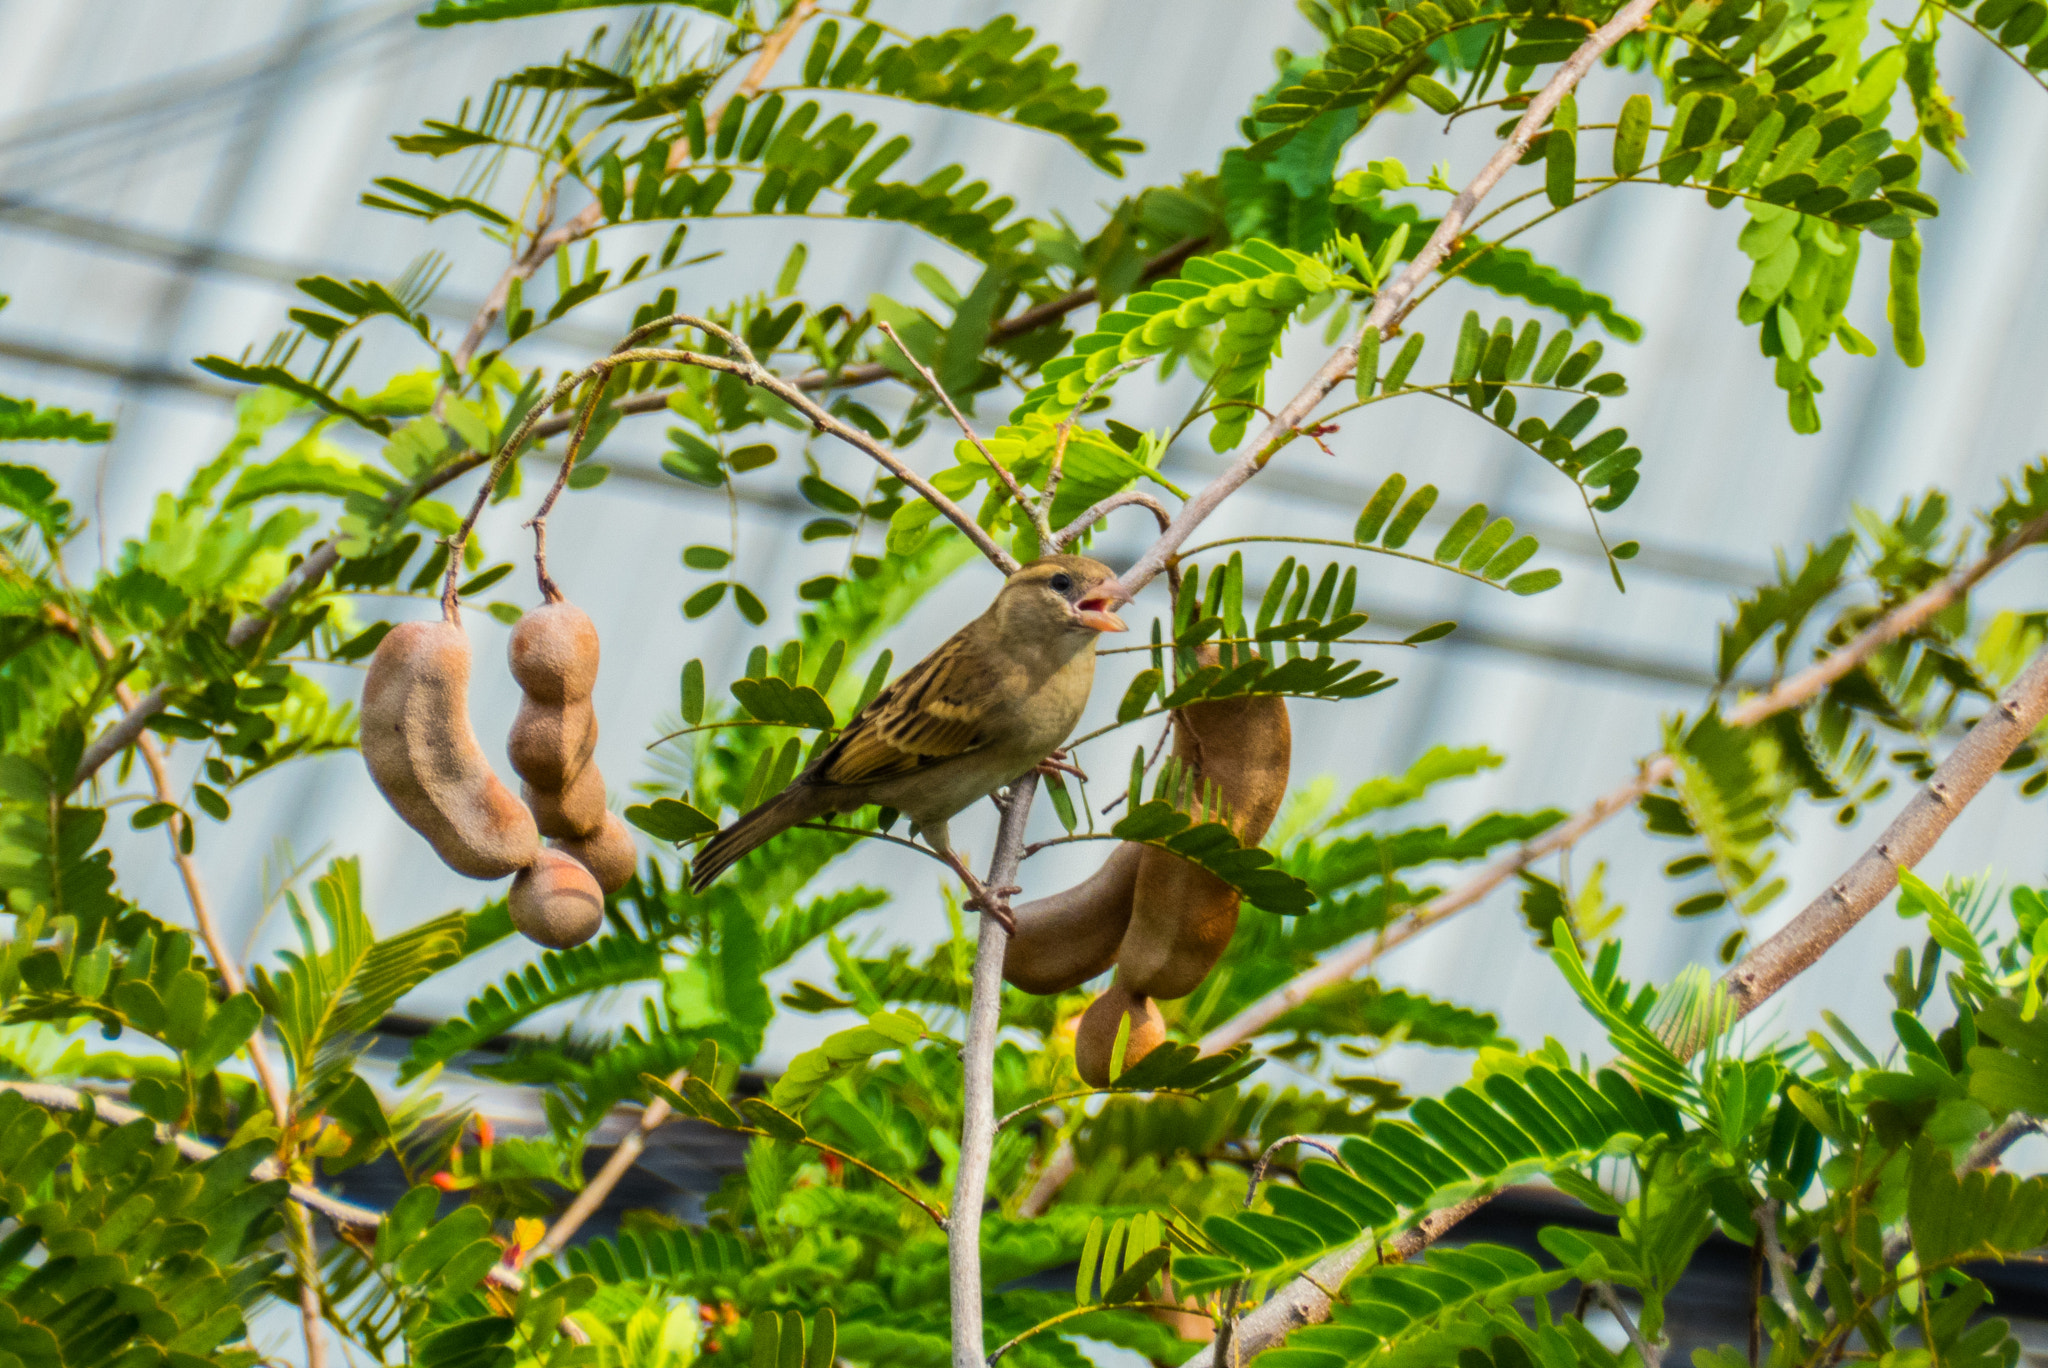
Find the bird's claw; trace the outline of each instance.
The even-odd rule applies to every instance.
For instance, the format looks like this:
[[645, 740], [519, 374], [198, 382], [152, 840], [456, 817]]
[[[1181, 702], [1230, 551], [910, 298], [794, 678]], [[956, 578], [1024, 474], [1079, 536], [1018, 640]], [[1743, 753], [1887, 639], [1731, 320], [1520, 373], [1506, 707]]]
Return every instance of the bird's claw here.
[[1080, 768], [1069, 761], [1067, 751], [1060, 750], [1053, 752], [1036, 767], [1036, 772], [1048, 778], [1058, 774], [1069, 774], [1084, 782], [1089, 782], [1088, 776]]
[[970, 896], [962, 906], [993, 918], [1007, 934], [1014, 935], [1017, 928], [1014, 915], [1008, 904], [1008, 897], [1023, 890], [1018, 886], [1008, 885], [992, 889], [970, 878]]

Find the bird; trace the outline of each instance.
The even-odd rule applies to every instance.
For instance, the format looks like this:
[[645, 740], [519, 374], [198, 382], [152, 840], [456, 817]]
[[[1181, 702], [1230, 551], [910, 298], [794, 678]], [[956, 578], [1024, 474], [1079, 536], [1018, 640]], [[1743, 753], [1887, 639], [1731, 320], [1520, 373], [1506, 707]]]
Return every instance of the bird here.
[[1037, 559], [1009, 575], [990, 607], [875, 697], [788, 786], [717, 833], [700, 849], [692, 865], [691, 888], [699, 893], [739, 859], [794, 825], [878, 804], [899, 810], [970, 888], [972, 905], [1003, 919], [1000, 892], [991, 897], [951, 849], [947, 824], [954, 814], [1028, 772], [1064, 758], [1059, 748], [1076, 724], [1090, 696], [1099, 635], [1127, 629], [1113, 609], [1132, 600], [1109, 566], [1088, 557], [1062, 554]]

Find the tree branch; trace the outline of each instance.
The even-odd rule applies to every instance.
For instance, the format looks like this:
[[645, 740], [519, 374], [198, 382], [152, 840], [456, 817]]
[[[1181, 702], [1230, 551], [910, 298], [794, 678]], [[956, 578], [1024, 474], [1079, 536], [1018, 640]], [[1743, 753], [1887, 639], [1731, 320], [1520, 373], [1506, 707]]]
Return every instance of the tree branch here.
[[1737, 1017], [1746, 1015], [1817, 960], [1897, 886], [1900, 868], [1916, 866], [2015, 750], [2048, 715], [2048, 648], [2042, 649], [1988, 714], [1982, 716], [1878, 840], [1833, 884], [1774, 935], [1750, 951], [1721, 981], [1735, 1003]]
[[[183, 829], [189, 820], [181, 809], [165, 823], [172, 859], [182, 881], [195, 924], [229, 995], [243, 992], [245, 983], [238, 963], [223, 940], [195, 863], [185, 850]], [[320, 1278], [310, 1225], [302, 1208], [295, 1208], [292, 1241], [298, 1283], [303, 1337], [306, 1345], [308, 1368], [326, 1368], [328, 1359], [323, 1326], [324, 1311]], [[248, 1038], [246, 1050], [280, 1130], [280, 1162], [288, 1162], [281, 1138], [290, 1134], [292, 1115], [290, 1095], [271, 1060], [260, 1028]], [[168, 770], [160, 744], [145, 731], [137, 739], [158, 802], [175, 805]], [[125, 685], [116, 685], [115, 694], [124, 707], [133, 708], [138, 700]]]
[[1612, 1285], [1603, 1281], [1592, 1285], [1597, 1297], [1622, 1327], [1630, 1343], [1638, 1353], [1644, 1368], [1661, 1368], [1662, 1352], [1647, 1341], [1626, 1309]]
[[1783, 1203], [1773, 1197], [1761, 1204], [1754, 1214], [1769, 1271], [1772, 1299], [1788, 1321], [1797, 1324], [1798, 1312], [1791, 1290], [1797, 1281], [1796, 1267], [1784, 1248], [1777, 1225], [1783, 1212]]
[[[1670, 756], [1658, 754], [1645, 761], [1639, 773], [1560, 825], [1489, 866], [1464, 883], [1427, 902], [1399, 924], [1337, 952], [1233, 1016], [1202, 1039], [1204, 1052], [1215, 1053], [1247, 1039], [1320, 990], [1351, 978], [1386, 953], [1473, 904], [1541, 858], [1573, 847], [1596, 827], [1625, 810], [1676, 772]], [[1917, 630], [2019, 552], [2048, 534], [2048, 514], [2022, 526], [1975, 561], [1904, 602], [1834, 652], [1763, 693], [1743, 700], [1724, 715], [1728, 725], [1745, 728], [1809, 703], [1884, 647]]]
[[[1000, 1028], [1003, 960], [1009, 937], [998, 917], [984, 915], [980, 921], [963, 1055], [963, 1117], [955, 1186], [947, 1220], [953, 1368], [983, 1368], [987, 1351], [984, 1341], [980, 1232], [995, 1131], [993, 1058]], [[1037, 785], [1036, 771], [1021, 776], [1009, 786], [986, 884], [994, 898], [1012, 884], [1021, 858], [1025, 832]]]
[[[1820, 957], [1896, 886], [1899, 866], [1917, 864], [2011, 754], [2048, 715], [2048, 647], [2034, 657], [1992, 711], [1977, 722], [1902, 813], [1848, 873], [1776, 935], [1751, 951], [1722, 981], [1736, 1005], [1735, 1020], [1749, 1013]], [[1329, 1298], [1306, 1279], [1296, 1279], [1239, 1326], [1248, 1347], [1255, 1353], [1278, 1343], [1292, 1329], [1327, 1318]], [[1388, 1246], [1400, 1258], [1417, 1253], [1490, 1198], [1481, 1197], [1431, 1215]], [[1326, 1257], [1311, 1272], [1319, 1282], [1341, 1281], [1373, 1247], [1368, 1238]], [[1190, 1360], [1199, 1368], [1215, 1368], [1213, 1360]]]
[[[1447, 209], [1434, 232], [1403, 272], [1378, 293], [1359, 334], [1371, 328], [1389, 336], [1399, 325], [1406, 301], [1453, 248], [1475, 208], [1522, 156], [1555, 109], [1607, 50], [1645, 21], [1657, 0], [1632, 0], [1587, 38], [1533, 99], [1507, 139]], [[1227, 469], [1181, 508], [1170, 527], [1122, 577], [1123, 588], [1134, 593], [1163, 570], [1176, 551], [1210, 514], [1249, 480], [1297, 433], [1298, 426], [1330, 392], [1354, 371], [1359, 347], [1355, 340], [1340, 347], [1308, 383], [1275, 414], [1267, 426]]]

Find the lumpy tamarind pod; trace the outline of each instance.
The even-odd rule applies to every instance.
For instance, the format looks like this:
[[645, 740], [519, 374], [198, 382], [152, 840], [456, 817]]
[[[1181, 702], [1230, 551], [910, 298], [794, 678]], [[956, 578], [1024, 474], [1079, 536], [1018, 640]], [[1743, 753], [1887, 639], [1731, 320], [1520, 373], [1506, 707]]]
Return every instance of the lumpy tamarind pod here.
[[529, 699], [545, 705], [561, 705], [589, 698], [599, 670], [599, 637], [590, 618], [568, 601], [557, 599], [524, 613], [512, 631], [508, 651], [511, 672]]
[[580, 861], [561, 851], [543, 848], [533, 864], [517, 873], [509, 895], [509, 912], [513, 926], [531, 940], [553, 949], [566, 949], [582, 943], [593, 936], [603, 921], [603, 894], [594, 876]]
[[1013, 908], [1017, 928], [1006, 945], [1003, 970], [1006, 981], [1028, 993], [1046, 995], [1064, 992], [1112, 967], [1129, 922], [1142, 847], [1133, 843], [1119, 844], [1096, 873], [1073, 887]]
[[1165, 1041], [1165, 1025], [1156, 1001], [1137, 995], [1114, 983], [1089, 1004], [1078, 1025], [1075, 1040], [1076, 1068], [1083, 1081], [1093, 1087], [1107, 1087], [1111, 1080], [1110, 1070], [1116, 1037], [1126, 1016], [1132, 1024], [1122, 1063], [1127, 1070]]
[[479, 879], [498, 879], [532, 864], [541, 848], [534, 818], [493, 771], [471, 729], [466, 703], [471, 657], [468, 639], [459, 625], [439, 620], [402, 623], [390, 630], [373, 653], [363, 688], [360, 717], [361, 749], [371, 777], [396, 812], [457, 872]]
[[563, 791], [546, 791], [528, 783], [521, 791], [541, 834], [553, 838], [576, 838], [591, 835], [598, 830], [607, 812], [604, 780], [595, 764], [585, 766]]
[[[1117, 955], [1117, 982], [1133, 994], [1173, 1000], [1193, 992], [1213, 968], [1231, 941], [1240, 911], [1240, 895], [1215, 875], [1165, 850], [1147, 846], [1139, 863], [1130, 921]], [[1176, 711], [1174, 755], [1193, 768], [1198, 779], [1219, 791], [1232, 826], [1246, 844], [1255, 843], [1270, 827], [1286, 791], [1292, 737], [1284, 700], [1268, 695], [1196, 703]]]
[[637, 848], [630, 829], [617, 815], [607, 811], [597, 831], [585, 837], [557, 839], [550, 843], [552, 847], [572, 856], [589, 869], [606, 895], [616, 892], [632, 878], [637, 864]]
[[529, 697], [523, 699], [508, 740], [508, 759], [521, 778], [541, 791], [560, 791], [588, 765], [597, 741], [597, 722], [588, 698], [564, 705], [542, 704]]

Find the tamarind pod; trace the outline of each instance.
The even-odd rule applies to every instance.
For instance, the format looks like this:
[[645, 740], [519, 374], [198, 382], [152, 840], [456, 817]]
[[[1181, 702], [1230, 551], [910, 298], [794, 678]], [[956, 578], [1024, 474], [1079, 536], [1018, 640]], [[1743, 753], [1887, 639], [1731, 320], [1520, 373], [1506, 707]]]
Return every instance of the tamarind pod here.
[[1175, 755], [1193, 766], [1200, 778], [1217, 786], [1240, 840], [1249, 846], [1263, 838], [1277, 815], [1287, 791], [1291, 757], [1291, 728], [1285, 700], [1275, 695], [1255, 695], [1189, 704], [1174, 714]]
[[373, 653], [364, 685], [360, 710], [361, 750], [371, 777], [394, 810], [457, 872], [478, 879], [498, 879], [532, 864], [541, 848], [534, 818], [493, 771], [472, 730], [466, 705], [471, 658], [468, 638], [458, 624], [437, 620], [402, 623], [390, 630]]
[[513, 768], [526, 782], [543, 791], [560, 791], [581, 772], [594, 752], [598, 733], [596, 716], [587, 699], [564, 705], [543, 704], [527, 696], [522, 702], [508, 738], [507, 752]]
[[605, 787], [601, 772], [595, 764], [586, 764], [564, 789], [558, 791], [542, 790], [529, 782], [522, 789], [523, 797], [541, 834], [553, 838], [578, 838], [595, 834], [607, 814]]
[[551, 847], [572, 856], [588, 868], [605, 894], [615, 893], [633, 877], [637, 862], [637, 847], [629, 827], [615, 814], [608, 811], [596, 832], [584, 837], [556, 839], [550, 842]]
[[1131, 915], [1133, 892], [1138, 875], [1141, 845], [1119, 843], [1096, 873], [1073, 887], [1013, 908], [1016, 928], [1005, 950], [1003, 976], [1011, 984], [1030, 994], [1048, 995], [1066, 991], [1112, 967]]
[[559, 598], [524, 613], [513, 629], [508, 648], [510, 671], [529, 699], [541, 704], [560, 705], [587, 699], [593, 690], [599, 667], [599, 638], [593, 623], [580, 609]]
[[1133, 993], [1114, 983], [1095, 998], [1080, 1019], [1075, 1035], [1075, 1063], [1082, 1080], [1092, 1087], [1108, 1087], [1115, 1040], [1124, 1019], [1129, 1016], [1131, 1025], [1122, 1066], [1127, 1070], [1165, 1041], [1165, 1025], [1155, 1001]]
[[552, 949], [566, 949], [582, 943], [593, 936], [603, 921], [604, 896], [593, 874], [577, 859], [556, 849], [542, 849], [533, 863], [515, 876], [509, 896], [510, 918], [514, 927], [529, 939]]
[[[1139, 863], [1129, 925], [1117, 954], [1117, 983], [1133, 994], [1172, 1000], [1194, 992], [1230, 944], [1241, 910], [1241, 896], [1217, 876], [1165, 850], [1147, 846]], [[1174, 723], [1174, 755], [1192, 767], [1200, 781], [1217, 789], [1233, 829], [1247, 845], [1263, 837], [1277, 814], [1287, 786], [1292, 736], [1284, 700], [1269, 695], [1200, 702], [1176, 711]]]
[[1167, 851], [1147, 847], [1139, 863], [1130, 928], [1119, 947], [1116, 982], [1131, 993], [1170, 1000], [1191, 994], [1212, 970], [1231, 941], [1241, 910], [1241, 896], [1215, 875]]

